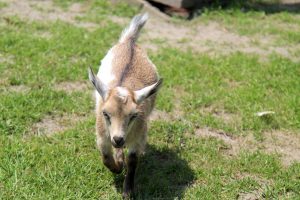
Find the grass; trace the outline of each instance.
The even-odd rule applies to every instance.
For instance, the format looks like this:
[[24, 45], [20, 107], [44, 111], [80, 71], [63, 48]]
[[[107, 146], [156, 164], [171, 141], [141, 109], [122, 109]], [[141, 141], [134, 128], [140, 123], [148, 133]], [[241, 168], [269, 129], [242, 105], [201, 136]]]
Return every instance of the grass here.
[[[200, 20], [203, 21], [214, 21], [218, 22], [222, 24], [227, 28], [232, 31], [237, 32], [242, 35], [251, 36], [272, 36], [275, 41], [276, 41], [275, 45], [289, 45], [299, 43], [299, 31], [300, 25], [299, 20], [299, 16], [295, 14], [292, 14], [286, 11], [275, 14], [269, 14], [263, 11], [259, 12], [251, 10], [246, 12], [238, 8], [233, 8], [226, 10], [205, 10]], [[273, 24], [276, 23], [276, 26]]]
[[7, 5], [8, 4], [4, 2], [0, 2], [0, 9], [6, 7]]
[[[263, 139], [263, 133], [274, 130], [300, 133], [299, 63], [275, 54], [262, 61], [254, 54], [235, 53], [227, 55], [214, 55], [186, 52], [171, 48], [151, 52], [150, 57], [156, 65], [165, 82], [157, 102], [157, 108], [171, 114], [177, 109], [174, 101], [179, 97], [179, 106], [184, 114], [183, 120], [163, 121], [153, 121], [150, 126], [147, 152], [140, 160], [137, 175], [136, 199], [234, 199], [243, 193], [258, 193], [267, 199], [298, 199], [300, 195], [300, 164], [296, 162], [288, 166], [283, 165], [278, 154], [269, 154], [262, 150], [241, 152], [236, 156], [228, 156], [223, 150], [226, 146], [223, 141], [212, 138], [202, 138], [194, 134], [199, 127], [209, 127], [216, 130], [222, 130], [234, 136], [255, 134], [259, 139]], [[93, 109], [92, 90], [69, 93], [55, 90], [55, 85], [64, 82], [86, 81], [87, 77], [87, 67], [91, 66], [95, 69], [106, 52], [117, 39], [122, 29], [119, 25], [108, 20], [95, 30], [91, 31], [60, 21], [52, 22], [26, 21], [15, 16], [0, 18], [0, 86], [0, 199], [121, 199], [121, 187], [124, 176], [111, 174], [100, 161], [98, 152], [95, 146], [94, 128], [95, 120], [93, 115], [89, 115], [86, 119], [68, 130], [49, 136], [38, 136], [32, 133], [33, 125], [49, 115], [78, 114], [88, 113]], [[280, 13], [269, 15], [256, 11], [245, 13], [236, 10], [228, 11], [208, 11], [200, 20], [216, 21], [241, 34], [275, 34], [283, 44], [297, 42], [299, 33], [296, 29], [279, 31], [281, 23], [289, 23], [292, 26], [299, 27], [298, 14]], [[90, 13], [77, 20], [98, 22], [115, 14], [125, 17], [131, 17], [139, 9], [123, 4], [112, 5], [107, 0], [91, 1]], [[263, 110], [273, 110], [276, 114], [268, 120], [256, 118], [255, 113]], [[55, 1], [56, 5], [66, 9], [75, 1]], [[11, 91], [10, 87], [25, 86], [30, 89], [25, 92]], [[227, 120], [215, 114], [215, 110], [224, 112], [232, 120]], [[265, 23], [269, 24], [266, 29], [259, 26]]]

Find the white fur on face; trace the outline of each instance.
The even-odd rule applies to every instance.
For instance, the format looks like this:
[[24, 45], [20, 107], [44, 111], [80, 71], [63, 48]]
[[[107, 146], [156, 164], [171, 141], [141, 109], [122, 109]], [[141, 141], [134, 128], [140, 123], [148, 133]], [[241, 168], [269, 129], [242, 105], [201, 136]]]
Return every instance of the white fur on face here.
[[128, 90], [125, 88], [121, 87], [117, 87], [118, 94], [123, 97], [127, 97], [129, 94]]
[[125, 104], [127, 100], [127, 99], [129, 95], [129, 92], [126, 88], [122, 87], [117, 87], [118, 95], [124, 102]]

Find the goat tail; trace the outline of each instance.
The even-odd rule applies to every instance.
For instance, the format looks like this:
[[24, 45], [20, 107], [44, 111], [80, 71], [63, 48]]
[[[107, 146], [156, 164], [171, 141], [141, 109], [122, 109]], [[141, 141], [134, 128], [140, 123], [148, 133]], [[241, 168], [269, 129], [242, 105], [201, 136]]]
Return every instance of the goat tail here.
[[139, 33], [142, 28], [145, 24], [148, 19], [148, 14], [146, 13], [142, 14], [140, 14], [135, 16], [131, 21], [129, 26], [128, 27], [124, 29], [120, 38], [119, 42], [122, 42], [120, 43], [130, 40], [134, 42], [138, 39]]

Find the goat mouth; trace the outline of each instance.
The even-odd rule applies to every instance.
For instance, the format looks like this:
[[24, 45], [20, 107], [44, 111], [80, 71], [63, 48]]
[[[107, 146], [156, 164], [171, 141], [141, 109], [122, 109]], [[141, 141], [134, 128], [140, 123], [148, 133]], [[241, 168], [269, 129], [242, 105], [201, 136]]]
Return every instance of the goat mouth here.
[[112, 143], [113, 147], [118, 148], [122, 148], [124, 146], [125, 142], [120, 143], [122, 144], [116, 144], [113, 140]]

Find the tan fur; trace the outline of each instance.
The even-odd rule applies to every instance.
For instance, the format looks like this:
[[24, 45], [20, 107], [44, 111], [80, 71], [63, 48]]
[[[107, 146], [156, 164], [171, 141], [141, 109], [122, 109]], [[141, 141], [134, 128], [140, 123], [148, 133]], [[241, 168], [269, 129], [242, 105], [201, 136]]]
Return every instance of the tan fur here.
[[[147, 136], [147, 123], [149, 115], [153, 109], [156, 97], [155, 91], [153, 95], [145, 98], [138, 98], [139, 94], [137, 91], [141, 91], [145, 88], [150, 88], [158, 82], [158, 74], [154, 65], [148, 58], [146, 53], [134, 43], [135, 42], [129, 38], [113, 46], [111, 50], [113, 57], [111, 64], [112, 72], [114, 79], [107, 85], [108, 89], [107, 93], [101, 95], [96, 104], [96, 126], [97, 144], [102, 154], [103, 163], [113, 172], [119, 173], [123, 170], [124, 161], [123, 148], [126, 147], [129, 149], [129, 155], [127, 163], [133, 163], [128, 167], [129, 175], [127, 172], [125, 184], [127, 184], [125, 188], [125, 195], [129, 194], [133, 188], [134, 173], [137, 162], [137, 156], [144, 152]], [[125, 142], [122, 146], [117, 145], [115, 137], [119, 137], [124, 138]], [[102, 87], [94, 83], [98, 81], [93, 79], [93, 74], [91, 74], [93, 84]], [[100, 93], [106, 89], [101, 88], [97, 91]]]
[[119, 43], [115, 45], [112, 49], [113, 55], [114, 53], [114, 58], [112, 62], [113, 69], [113, 73], [117, 76], [116, 80], [112, 82], [112, 87], [116, 87], [119, 79], [123, 71], [126, 66], [126, 64], [130, 62], [129, 55], [133, 49], [133, 56], [130, 67], [129, 71], [124, 82], [122, 86], [126, 87], [132, 90], [137, 90], [154, 83], [157, 81], [158, 77], [155, 66], [149, 60], [147, 55], [138, 45], [134, 44], [132, 49], [130, 45], [130, 41], [126, 41], [125, 43]]
[[[140, 138], [146, 139], [146, 136], [137, 136], [140, 135], [146, 135], [146, 125], [147, 119], [153, 108], [155, 100], [155, 95], [154, 95], [138, 106], [131, 103], [134, 103], [133, 92], [134, 91], [150, 85], [158, 81], [158, 76], [156, 68], [153, 64], [148, 58], [145, 52], [139, 47], [135, 43], [131, 48], [130, 41], [126, 41], [123, 43], [119, 43], [115, 45], [112, 49], [114, 56], [112, 63], [113, 73], [116, 77], [114, 81], [112, 81], [109, 87], [113, 88], [117, 87], [118, 82], [126, 65], [126, 64], [130, 62], [129, 55], [133, 49], [134, 50], [132, 61], [125, 79], [121, 86], [129, 89], [130, 94], [126, 104], [122, 104], [118, 99], [118, 95], [116, 89], [112, 89], [109, 93], [107, 98], [105, 102], [100, 99], [98, 105], [101, 105], [97, 109], [97, 121], [99, 124], [101, 120], [102, 122], [101, 126], [96, 128], [101, 130], [105, 129], [103, 123], [105, 122], [103, 118], [102, 112], [104, 107], [112, 108], [114, 113], [117, 113], [117, 120], [121, 121], [123, 116], [121, 115], [129, 114], [130, 109], [137, 109], [138, 113], [140, 113], [139, 118], [139, 123], [135, 123], [135, 125], [132, 129], [132, 131], [127, 134], [133, 136], [128, 138], [127, 139], [126, 144], [136, 145], [129, 139], [142, 137]], [[135, 130], [145, 130], [145, 132], [137, 131]], [[123, 108], [124, 114], [120, 109]], [[138, 148], [142, 151], [143, 147]], [[117, 110], [113, 108], [120, 108]], [[145, 143], [144, 141], [140, 143]]]

